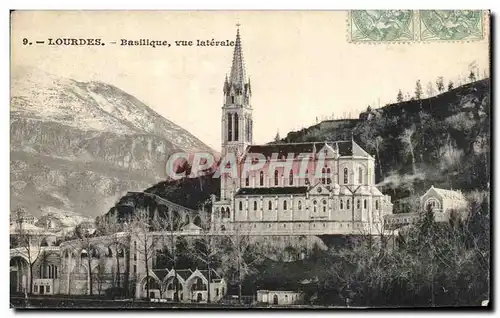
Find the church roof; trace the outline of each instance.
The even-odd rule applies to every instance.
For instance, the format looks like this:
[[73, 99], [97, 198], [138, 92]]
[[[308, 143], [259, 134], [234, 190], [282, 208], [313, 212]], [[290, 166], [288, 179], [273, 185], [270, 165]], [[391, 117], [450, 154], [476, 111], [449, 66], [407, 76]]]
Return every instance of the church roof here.
[[359, 146], [352, 141], [335, 141], [333, 142], [316, 142], [294, 143], [271, 144], [263, 145], [252, 145], [247, 148], [247, 154], [256, 153], [262, 154], [267, 158], [271, 158], [274, 153], [278, 154], [278, 159], [283, 156], [288, 157], [288, 153], [293, 153], [295, 157], [302, 153], [317, 154], [326, 145], [330, 146], [331, 148], [341, 156], [353, 156], [353, 145], [355, 145], [356, 155], [360, 155], [361, 151], [366, 155], [369, 155], [362, 150]]
[[234, 196], [253, 195], [267, 195], [290, 194], [304, 194], [308, 191], [306, 185], [301, 187], [273, 187], [267, 188], [263, 187], [259, 188], [240, 188]]
[[238, 27], [236, 37], [235, 46], [233, 54], [233, 58], [230, 75], [229, 79], [229, 83], [239, 85], [237, 86], [242, 87], [246, 82], [246, 76], [245, 67], [243, 59], [242, 47], [241, 42], [240, 33]]

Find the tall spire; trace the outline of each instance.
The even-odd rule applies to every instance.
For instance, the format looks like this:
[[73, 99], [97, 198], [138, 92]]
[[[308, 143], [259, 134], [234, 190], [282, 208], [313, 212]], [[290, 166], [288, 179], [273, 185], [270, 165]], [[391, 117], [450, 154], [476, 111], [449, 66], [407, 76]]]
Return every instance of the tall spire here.
[[229, 81], [232, 84], [240, 87], [241, 88], [243, 87], [246, 81], [245, 67], [244, 64], [241, 44], [241, 40], [239, 30], [239, 24], [237, 24], [237, 32], [233, 57]]

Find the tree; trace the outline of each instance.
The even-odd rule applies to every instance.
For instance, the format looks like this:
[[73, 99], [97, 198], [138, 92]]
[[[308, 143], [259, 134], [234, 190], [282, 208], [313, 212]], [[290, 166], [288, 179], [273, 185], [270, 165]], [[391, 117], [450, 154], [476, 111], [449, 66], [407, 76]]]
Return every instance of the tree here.
[[75, 234], [78, 240], [77, 241], [78, 246], [81, 250], [80, 258], [86, 258], [87, 262], [87, 270], [89, 291], [89, 295], [92, 296], [93, 294], [93, 261], [98, 260], [101, 256], [102, 252], [101, 248], [99, 244], [99, 239], [95, 238], [96, 230], [89, 222], [84, 222], [75, 227]]
[[400, 137], [401, 142], [406, 145], [405, 151], [410, 153], [411, 154], [413, 175], [414, 174], [415, 176], [417, 172], [416, 169], [416, 163], [414, 151], [414, 148], [412, 140], [412, 136], [414, 135], [415, 131], [415, 127], [413, 126], [410, 128], [405, 129], [403, 133]]
[[473, 70], [471, 70], [468, 77], [469, 81], [472, 82], [476, 81], [476, 76]]
[[415, 99], [418, 100], [422, 98], [422, 87], [420, 81], [421, 80], [417, 80], [415, 90]]
[[238, 288], [239, 301], [241, 304], [242, 298], [242, 284], [245, 277], [256, 270], [254, 265], [261, 261], [261, 255], [258, 254], [252, 243], [250, 234], [251, 232], [249, 225], [243, 224], [233, 224], [233, 228], [230, 232], [227, 237], [230, 247], [230, 254], [227, 260], [232, 263], [228, 265], [235, 268], [236, 272], [236, 277]]
[[400, 88], [397, 95], [397, 99], [396, 99], [398, 103], [399, 103], [403, 102], [404, 98], [403, 99], [403, 94]]
[[138, 253], [145, 266], [146, 278], [147, 298], [149, 298], [150, 281], [149, 262], [154, 256], [159, 237], [151, 234], [151, 230], [155, 227], [159, 227], [160, 224], [152, 224], [157, 221], [151, 219], [148, 209], [140, 207], [136, 209], [130, 221], [133, 239], [137, 242], [137, 251], [133, 251]]
[[116, 211], [113, 213], [109, 213], [102, 217], [96, 219], [97, 230], [98, 234], [103, 236], [107, 236], [106, 240], [110, 249], [114, 250], [115, 261], [116, 267], [116, 275], [115, 279], [116, 283], [116, 287], [121, 288], [121, 277], [120, 258], [125, 254], [126, 237], [117, 233], [127, 230], [125, 225], [118, 220], [117, 212]]
[[224, 248], [222, 242], [221, 237], [213, 233], [210, 228], [210, 214], [203, 209], [199, 216], [201, 221], [202, 229], [199, 237], [196, 238], [190, 251], [193, 257], [206, 265], [208, 272], [208, 291], [207, 295], [209, 304], [211, 301], [211, 271], [220, 260], [220, 257], [224, 251]]
[[450, 80], [448, 84], [448, 91], [452, 90], [454, 87], [454, 85], [452, 81]]
[[442, 93], [444, 90], [444, 80], [442, 76], [441, 76], [437, 78], [436, 82], [436, 86], [439, 93]]
[[[176, 269], [177, 257], [177, 247], [178, 241], [175, 232], [179, 230], [183, 223], [180, 217], [176, 213], [174, 209], [170, 209], [168, 215], [160, 218], [160, 223], [163, 224], [163, 229], [169, 231], [169, 235], [167, 237], [168, 241], [168, 249], [163, 251], [161, 256], [170, 261], [174, 272], [174, 280], [173, 282], [175, 290], [174, 297], [174, 301], [179, 301], [179, 292], [177, 280], [177, 273]], [[166, 238], [164, 236], [163, 240]]]
[[435, 95], [435, 90], [433, 86], [432, 82], [429, 81], [427, 85], [426, 92], [428, 97], [431, 97]]
[[274, 139], [275, 142], [280, 142], [281, 141], [281, 137], [280, 136], [278, 131]]
[[27, 257], [30, 274], [29, 290], [29, 294], [33, 294], [33, 269], [35, 264], [40, 258], [42, 254], [42, 250], [41, 246], [44, 239], [43, 235], [40, 233], [33, 232], [25, 228], [25, 219], [26, 209], [21, 207], [16, 210], [16, 229], [19, 247], [23, 250]]

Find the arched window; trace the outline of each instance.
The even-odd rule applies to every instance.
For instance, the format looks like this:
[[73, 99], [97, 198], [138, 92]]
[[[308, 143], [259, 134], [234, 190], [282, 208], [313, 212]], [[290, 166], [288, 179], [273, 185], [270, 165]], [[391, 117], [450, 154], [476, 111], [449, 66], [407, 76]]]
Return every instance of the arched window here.
[[298, 201], [298, 210], [301, 210], [302, 209], [302, 205], [301, 201]]
[[[233, 132], [232, 125], [232, 114], [228, 113], [227, 116], [227, 139], [228, 141], [232, 141], [232, 130]], [[232, 97], [233, 99], [235, 98], [233, 97]]]
[[313, 212], [317, 212], [317, 202], [315, 199], [313, 202]]
[[260, 171], [260, 186], [263, 186], [264, 184], [264, 175], [263, 171]]
[[253, 205], [254, 210], [257, 210], [257, 201], [255, 201], [254, 200]]
[[286, 210], [287, 210], [287, 201], [285, 201], [287, 200], [283, 201], [283, 209]]
[[343, 210], [344, 208], [343, 201], [341, 198], [340, 203], [340, 209]]
[[241, 211], [243, 208], [243, 204], [241, 200], [239, 203], [239, 210]]
[[348, 184], [348, 179], [349, 181], [348, 176], [348, 169], [346, 166], [346, 169], [345, 167], [343, 171], [344, 175], [344, 184]]
[[294, 171], [290, 170], [289, 175], [289, 185], [293, 185], [293, 179], [294, 177], [293, 172]]
[[225, 209], [223, 206], [221, 209], [221, 217], [224, 218], [225, 218]]
[[308, 185], [309, 185], [309, 182], [308, 169], [306, 169], [305, 176], [305, 184]]
[[365, 198], [364, 203], [364, 209], [368, 208], [367, 207], [367, 201]]
[[441, 208], [440, 207], [440, 205], [438, 201], [434, 198], [429, 198], [431, 199], [427, 200], [425, 207], [427, 209], [433, 209], [433, 210]]
[[226, 208], [226, 214], [227, 218], [230, 218], [230, 208], [228, 208], [230, 207]]
[[324, 168], [322, 168], [322, 178], [321, 180], [322, 184], [326, 184], [326, 178], [325, 173], [326, 175], [326, 169]]
[[274, 175], [274, 181], [276, 187], [279, 183], [279, 175], [278, 170], [275, 170]]
[[237, 141], [239, 140], [239, 117], [237, 113], [235, 114], [234, 115], [234, 140]]
[[358, 183], [361, 184], [363, 183], [363, 171], [362, 167], [359, 167], [358, 172]]
[[272, 202], [271, 199], [268, 203], [268, 210], [272, 210]]
[[331, 174], [331, 169], [329, 168], [327, 168], [327, 184], [331, 184], [332, 183]]
[[247, 174], [245, 181], [245, 186], [247, 186], [248, 188], [250, 181], [249, 183], [250, 179], [249, 181], [249, 177]]
[[357, 199], [357, 209], [360, 209], [360, 199]]
[[350, 209], [350, 199], [347, 199], [346, 205], [346, 209]]
[[233, 94], [231, 97], [231, 103], [234, 104], [235, 100], [235, 98]]
[[375, 209], [378, 210], [379, 208], [378, 200], [376, 200], [375, 203]]

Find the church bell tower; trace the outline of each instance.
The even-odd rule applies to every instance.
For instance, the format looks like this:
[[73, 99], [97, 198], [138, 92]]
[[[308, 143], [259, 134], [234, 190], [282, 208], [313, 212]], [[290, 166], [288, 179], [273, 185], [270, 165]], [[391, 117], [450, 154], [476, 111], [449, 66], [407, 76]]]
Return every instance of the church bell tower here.
[[222, 111], [222, 156], [233, 151], [238, 159], [243, 153], [248, 145], [252, 144], [252, 110], [250, 101], [251, 97], [251, 89], [250, 80], [246, 77], [246, 73], [243, 58], [240, 34], [238, 26], [231, 69], [229, 79], [226, 74], [223, 88], [224, 100]]
[[[224, 100], [222, 108], [221, 129], [221, 139], [222, 141], [221, 154], [223, 158], [229, 154], [234, 154], [235, 158], [239, 161], [247, 147], [252, 144], [252, 132], [253, 126], [251, 101], [251, 87], [249, 78], [247, 78], [244, 64], [240, 34], [239, 25], [238, 26], [231, 68], [229, 78], [226, 74], [223, 87]], [[221, 199], [226, 200], [230, 199], [239, 186], [240, 182], [239, 177], [233, 178], [226, 175], [221, 177]]]

